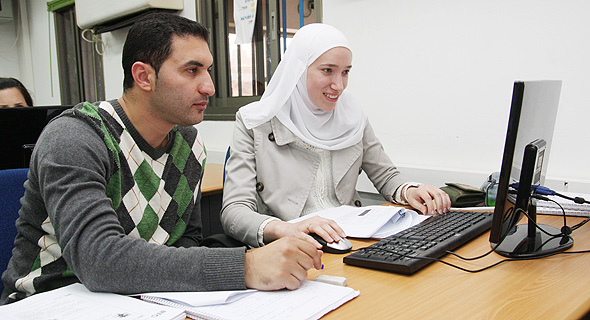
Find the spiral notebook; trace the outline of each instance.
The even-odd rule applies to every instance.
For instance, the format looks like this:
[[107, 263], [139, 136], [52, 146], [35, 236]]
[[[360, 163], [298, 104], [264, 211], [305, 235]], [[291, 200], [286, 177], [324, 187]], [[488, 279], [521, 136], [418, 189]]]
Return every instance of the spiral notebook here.
[[165, 305], [172, 306], [178, 308], [183, 308], [198, 307], [231, 303], [257, 291], [252, 289], [247, 290], [227, 291], [193, 292], [157, 292], [145, 293], [138, 295], [130, 295], [145, 301]]
[[183, 309], [188, 317], [194, 319], [219, 320], [227, 320], [238, 319], [242, 320], [257, 319], [317, 319], [359, 295], [360, 292], [348, 287], [344, 287], [312, 281], [304, 281], [299, 289], [295, 290], [267, 291], [260, 291], [250, 290], [233, 292], [229, 291], [224, 292], [229, 294], [226, 301], [200, 306], [193, 306], [197, 304], [201, 304], [199, 296], [204, 297], [207, 293], [196, 293], [184, 292], [179, 295], [172, 293], [163, 293], [143, 294], [139, 297], [145, 301], [161, 304], [167, 306]]

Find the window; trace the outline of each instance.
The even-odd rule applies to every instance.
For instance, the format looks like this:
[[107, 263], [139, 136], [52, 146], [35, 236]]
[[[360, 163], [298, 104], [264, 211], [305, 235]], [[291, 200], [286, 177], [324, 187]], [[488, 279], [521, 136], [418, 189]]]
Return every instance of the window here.
[[[214, 59], [212, 77], [216, 87], [216, 93], [212, 98], [205, 116], [205, 120], [233, 120], [239, 107], [260, 99], [272, 74], [278, 65], [281, 54], [284, 50], [283, 35], [286, 35], [287, 39], [292, 37], [299, 27], [300, 23], [299, 10], [300, 0], [257, 0], [256, 20], [253, 35], [253, 40], [250, 44], [236, 45], [235, 40], [236, 35], [233, 14], [233, 0], [199, 0], [197, 16], [200, 21], [209, 28], [211, 34], [209, 43]], [[321, 0], [305, 0], [303, 6], [304, 24], [320, 21], [321, 11]], [[283, 34], [285, 17], [287, 24]]]
[[101, 48], [100, 36], [94, 36], [89, 32], [84, 32], [77, 26], [73, 1], [60, 0], [48, 2], [48, 10], [54, 13], [54, 19], [55, 23], [61, 98], [61, 104], [66, 105], [73, 105], [83, 101], [96, 101], [105, 99], [104, 81]]

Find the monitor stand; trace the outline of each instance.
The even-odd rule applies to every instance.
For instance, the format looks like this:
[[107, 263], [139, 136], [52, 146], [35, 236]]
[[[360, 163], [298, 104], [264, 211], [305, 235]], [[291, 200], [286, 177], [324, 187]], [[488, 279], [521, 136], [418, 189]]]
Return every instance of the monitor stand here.
[[[536, 206], [530, 204], [528, 212], [529, 218], [528, 224], [522, 224], [514, 226], [503, 239], [497, 247], [495, 243], [492, 243], [492, 246], [498, 254], [512, 258], [528, 258], [547, 255], [558, 252], [565, 251], [573, 246], [573, 239], [569, 236], [562, 236], [560, 230], [551, 226], [539, 224], [536, 225], [532, 222], [536, 222]], [[541, 228], [549, 234], [557, 234], [560, 236], [551, 236], [537, 229]]]

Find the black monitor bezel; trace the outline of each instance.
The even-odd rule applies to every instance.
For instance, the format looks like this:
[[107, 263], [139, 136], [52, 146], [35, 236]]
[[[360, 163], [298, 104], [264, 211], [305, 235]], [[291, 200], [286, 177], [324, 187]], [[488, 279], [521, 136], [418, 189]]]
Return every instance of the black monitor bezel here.
[[521, 80], [514, 82], [511, 106], [502, 160], [495, 205], [490, 236], [490, 242], [494, 243], [498, 243], [507, 232], [522, 218], [522, 214], [518, 214], [506, 215], [507, 207], [511, 205], [509, 198], [509, 190], [511, 173], [514, 156], [514, 151], [516, 144], [524, 95], [525, 85]]
[[73, 107], [72, 105], [55, 105], [53, 106], [11, 107], [12, 108], [0, 108], [0, 148], [4, 153], [3, 157], [0, 161], [0, 169], [27, 168], [28, 164], [26, 155], [30, 155], [31, 149], [26, 148], [22, 149], [23, 145], [33, 146], [44, 128], [53, 118], [64, 111]]

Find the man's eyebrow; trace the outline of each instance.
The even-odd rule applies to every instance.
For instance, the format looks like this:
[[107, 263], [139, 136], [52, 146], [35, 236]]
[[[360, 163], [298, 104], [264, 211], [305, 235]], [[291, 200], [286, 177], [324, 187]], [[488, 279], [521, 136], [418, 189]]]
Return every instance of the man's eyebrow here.
[[[187, 61], [184, 65], [184, 67], [196, 66], [199, 67], [205, 67], [205, 66], [202, 62], [195, 60], [189, 60], [191, 61]], [[212, 64], [206, 68], [211, 68], [213, 64]]]
[[204, 64], [196, 60], [189, 60], [191, 61], [187, 61], [184, 65], [185, 66], [193, 66], [204, 67]]

